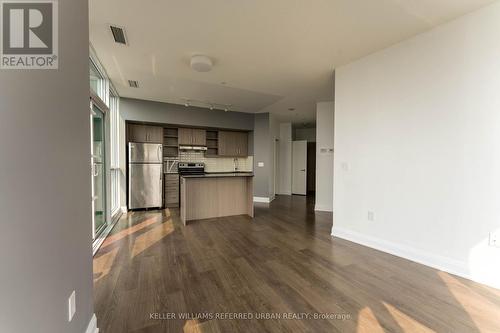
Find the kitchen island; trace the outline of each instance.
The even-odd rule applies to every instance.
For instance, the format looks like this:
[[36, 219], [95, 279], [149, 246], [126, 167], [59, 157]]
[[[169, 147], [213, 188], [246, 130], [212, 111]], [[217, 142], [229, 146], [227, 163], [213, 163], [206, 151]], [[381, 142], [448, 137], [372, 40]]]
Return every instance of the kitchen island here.
[[187, 221], [238, 215], [246, 215], [253, 217], [254, 212], [253, 201], [253, 173], [210, 173], [198, 175], [181, 175], [181, 197], [180, 213], [182, 222], [186, 225]]

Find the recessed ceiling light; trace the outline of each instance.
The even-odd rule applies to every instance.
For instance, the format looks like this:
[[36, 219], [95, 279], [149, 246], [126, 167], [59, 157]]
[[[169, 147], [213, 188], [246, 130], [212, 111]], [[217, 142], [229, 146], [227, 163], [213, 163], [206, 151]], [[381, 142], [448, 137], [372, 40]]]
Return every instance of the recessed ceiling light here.
[[191, 57], [191, 61], [190, 64], [192, 69], [198, 72], [207, 72], [211, 70], [213, 65], [212, 60], [208, 57], [204, 55], [195, 55]]

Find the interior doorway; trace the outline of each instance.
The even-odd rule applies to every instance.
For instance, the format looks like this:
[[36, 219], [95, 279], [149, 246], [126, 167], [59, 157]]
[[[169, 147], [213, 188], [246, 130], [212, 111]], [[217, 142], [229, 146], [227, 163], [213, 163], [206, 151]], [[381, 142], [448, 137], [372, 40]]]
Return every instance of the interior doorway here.
[[316, 142], [308, 142], [307, 145], [307, 196], [315, 196], [316, 180]]
[[292, 194], [301, 195], [307, 195], [307, 140], [301, 140], [299, 141], [293, 141], [292, 146]]

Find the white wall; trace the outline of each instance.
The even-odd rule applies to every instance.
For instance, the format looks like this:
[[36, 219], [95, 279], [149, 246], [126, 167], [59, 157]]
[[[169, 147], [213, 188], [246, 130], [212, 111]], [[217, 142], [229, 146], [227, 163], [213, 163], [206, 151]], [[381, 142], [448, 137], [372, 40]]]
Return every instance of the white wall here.
[[315, 210], [322, 211], [332, 211], [333, 207], [333, 152], [331, 151], [334, 146], [334, 116], [335, 106], [334, 102], [318, 102], [317, 106], [316, 123], [317, 121], [316, 134], [316, 197]]
[[[83, 333], [93, 315], [93, 297], [90, 148], [89, 71], [89, 30], [88, 3], [84, 1], [59, 1], [59, 27], [58, 31], [59, 49], [59, 68], [55, 70], [0, 70], [0, 209], [2, 213], [0, 239], [0, 261], [2, 265], [0, 276], [0, 332], [32, 333], [37, 332]], [[76, 315], [68, 323], [68, 299], [74, 289], [76, 293]]]
[[[336, 70], [334, 221], [333, 234], [360, 242], [492, 285], [500, 287], [500, 249], [487, 246], [489, 232], [500, 230], [500, 2]], [[374, 221], [368, 221], [368, 211], [374, 212]]]
[[279, 126], [280, 130], [279, 147], [280, 147], [279, 156], [279, 194], [286, 195], [291, 195], [292, 171], [292, 123], [281, 123]]

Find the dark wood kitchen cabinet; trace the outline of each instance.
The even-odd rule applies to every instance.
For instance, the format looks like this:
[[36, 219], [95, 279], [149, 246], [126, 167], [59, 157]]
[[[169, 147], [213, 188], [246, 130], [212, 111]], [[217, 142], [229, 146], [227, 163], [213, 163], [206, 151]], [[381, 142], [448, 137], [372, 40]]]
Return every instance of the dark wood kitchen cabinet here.
[[192, 132], [192, 137], [193, 143], [191, 144], [198, 146], [206, 146], [206, 130], [202, 129], [193, 129]]
[[244, 132], [226, 131], [219, 131], [218, 136], [218, 156], [239, 157], [244, 157], [248, 155], [248, 133]]
[[163, 128], [159, 126], [146, 125], [136, 124], [128, 124], [128, 138], [129, 142], [148, 143], [163, 143]]
[[179, 128], [178, 136], [179, 138], [179, 145], [205, 146], [206, 146], [206, 130], [202, 129], [183, 128]]
[[165, 174], [164, 193], [165, 207], [172, 208], [179, 207], [179, 174]]

